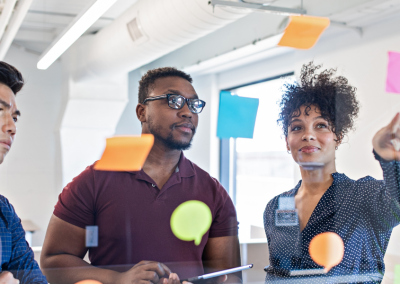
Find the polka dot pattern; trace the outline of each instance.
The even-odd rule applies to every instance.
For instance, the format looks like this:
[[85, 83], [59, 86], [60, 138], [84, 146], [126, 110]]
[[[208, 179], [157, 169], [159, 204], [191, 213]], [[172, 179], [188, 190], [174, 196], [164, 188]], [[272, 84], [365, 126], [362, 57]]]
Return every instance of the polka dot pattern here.
[[344, 174], [338, 173], [331, 174], [334, 179], [333, 183], [323, 195], [313, 212], [305, 228], [300, 232], [299, 226], [275, 226], [275, 212], [278, 208], [279, 197], [294, 197], [301, 184], [301, 180], [295, 188], [277, 196], [267, 204], [264, 214], [264, 225], [269, 247], [271, 267], [287, 269], [313, 269], [321, 267], [314, 263], [309, 254], [308, 249], [310, 241], [317, 235], [324, 232], [336, 232], [343, 240], [345, 248], [343, 261], [327, 274], [333, 276], [384, 272], [384, 257], [393, 228], [400, 223], [399, 187], [400, 183], [400, 173], [399, 162], [384, 160], [374, 153], [382, 168], [385, 180], [376, 180], [369, 176], [355, 181], [349, 178]]

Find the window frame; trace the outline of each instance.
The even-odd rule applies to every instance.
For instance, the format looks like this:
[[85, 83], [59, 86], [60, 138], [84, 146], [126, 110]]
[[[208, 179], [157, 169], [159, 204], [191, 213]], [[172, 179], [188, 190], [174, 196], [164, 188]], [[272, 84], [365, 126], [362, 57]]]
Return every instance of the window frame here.
[[[219, 146], [220, 144], [220, 182], [229, 194], [232, 200], [234, 205], [236, 206], [236, 176], [237, 162], [236, 139], [234, 138], [227, 139], [219, 139], [220, 141]], [[295, 75], [295, 72], [290, 72], [275, 76], [266, 78], [261, 80], [254, 81], [229, 88], [221, 90], [219, 92], [226, 91], [231, 92], [237, 89], [257, 84], [279, 79]]]

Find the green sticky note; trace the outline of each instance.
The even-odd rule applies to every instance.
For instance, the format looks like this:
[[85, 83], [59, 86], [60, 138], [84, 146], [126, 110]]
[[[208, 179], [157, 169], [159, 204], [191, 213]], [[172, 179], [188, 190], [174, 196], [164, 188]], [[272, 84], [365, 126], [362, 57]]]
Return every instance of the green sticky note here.
[[253, 138], [254, 131], [257, 114], [259, 103], [259, 99], [255, 98], [240, 97], [232, 94], [227, 91], [221, 91], [220, 96], [220, 100], [217, 131], [217, 136], [220, 138]]
[[177, 238], [184, 241], [194, 241], [196, 246], [200, 245], [203, 236], [209, 229], [211, 225], [212, 221], [212, 215], [211, 211], [208, 206], [204, 203], [200, 201], [195, 200], [191, 200], [183, 203], [176, 208], [171, 216], [170, 224], [172, 231]]
[[400, 284], [400, 265], [395, 265], [394, 274], [394, 284]]

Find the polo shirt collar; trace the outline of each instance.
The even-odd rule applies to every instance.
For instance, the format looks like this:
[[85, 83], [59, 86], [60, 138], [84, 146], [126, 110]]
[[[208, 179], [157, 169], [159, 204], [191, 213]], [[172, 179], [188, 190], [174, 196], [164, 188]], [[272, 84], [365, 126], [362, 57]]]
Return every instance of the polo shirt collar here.
[[[193, 163], [184, 156], [183, 151], [181, 151], [181, 156], [174, 174], [176, 174], [180, 181], [180, 178], [184, 178], [191, 177], [195, 175], [195, 171]], [[134, 172], [130, 172], [130, 173], [135, 175], [137, 179], [139, 179], [147, 181], [151, 183], [153, 183], [153, 182], [149, 176], [141, 169], [140, 171]]]
[[190, 177], [195, 175], [195, 171], [193, 163], [186, 158], [183, 153], [183, 151], [181, 151], [181, 155], [180, 160], [179, 160], [177, 169], [179, 169], [178, 175], [181, 177]]

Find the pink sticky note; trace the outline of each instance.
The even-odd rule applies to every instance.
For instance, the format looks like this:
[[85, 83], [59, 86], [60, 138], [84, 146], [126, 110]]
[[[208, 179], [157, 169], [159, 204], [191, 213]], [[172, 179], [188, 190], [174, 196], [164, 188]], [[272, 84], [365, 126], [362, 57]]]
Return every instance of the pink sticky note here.
[[400, 53], [396, 52], [389, 52], [388, 55], [389, 55], [389, 59], [387, 75], [386, 88], [386, 92], [395, 93], [396, 93], [400, 94]]

